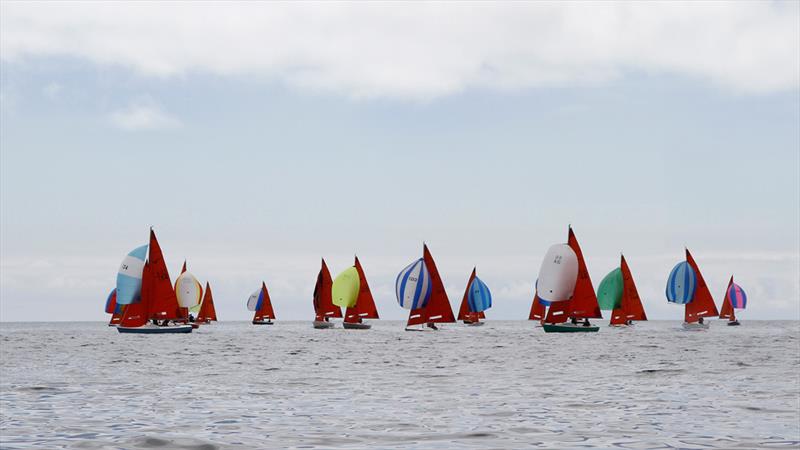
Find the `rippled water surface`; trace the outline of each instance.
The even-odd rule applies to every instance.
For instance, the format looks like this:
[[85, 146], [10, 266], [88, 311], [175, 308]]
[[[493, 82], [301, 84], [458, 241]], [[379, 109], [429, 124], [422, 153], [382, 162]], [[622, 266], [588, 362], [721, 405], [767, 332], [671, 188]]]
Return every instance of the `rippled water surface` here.
[[800, 322], [743, 322], [742, 327], [727, 327], [716, 321], [708, 332], [682, 332], [677, 322], [649, 322], [627, 330], [604, 328], [597, 334], [547, 334], [528, 322], [490, 322], [478, 329], [453, 324], [436, 333], [404, 332], [402, 323], [379, 321], [371, 331], [313, 330], [310, 323], [280, 322], [272, 327], [226, 322], [203, 327], [190, 335], [122, 335], [102, 323], [0, 324], [2, 355], [0, 378], [0, 440], [2, 448], [177, 448], [193, 449], [286, 447], [318, 448], [553, 448], [730, 448], [797, 447], [800, 443]]

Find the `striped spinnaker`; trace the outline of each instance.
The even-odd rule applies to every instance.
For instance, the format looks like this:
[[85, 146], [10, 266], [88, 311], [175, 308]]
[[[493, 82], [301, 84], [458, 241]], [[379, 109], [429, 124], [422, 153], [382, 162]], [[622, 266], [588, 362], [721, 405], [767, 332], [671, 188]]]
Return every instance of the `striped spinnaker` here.
[[696, 274], [688, 262], [682, 261], [673, 268], [668, 279], [666, 289], [666, 297], [669, 302], [679, 304], [687, 304], [693, 301], [697, 283]]
[[432, 287], [429, 273], [425, 264], [424, 260], [420, 258], [402, 270], [398, 275], [396, 282], [396, 293], [398, 302], [402, 308], [411, 310], [425, 307], [430, 297]]
[[728, 294], [731, 304], [734, 309], [745, 309], [747, 302], [747, 296], [744, 290], [736, 283], [732, 283], [728, 290]]
[[484, 282], [477, 277], [475, 277], [471, 284], [468, 294], [468, 301], [469, 309], [473, 312], [482, 312], [492, 307], [492, 299], [490, 291]]

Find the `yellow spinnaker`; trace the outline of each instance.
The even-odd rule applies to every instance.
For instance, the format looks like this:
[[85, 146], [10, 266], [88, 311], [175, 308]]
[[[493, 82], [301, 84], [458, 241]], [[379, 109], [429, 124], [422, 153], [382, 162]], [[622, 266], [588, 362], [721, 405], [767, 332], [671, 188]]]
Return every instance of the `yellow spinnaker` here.
[[351, 267], [338, 274], [333, 282], [332, 291], [333, 304], [345, 308], [356, 306], [356, 304], [360, 288], [359, 276], [356, 267]]

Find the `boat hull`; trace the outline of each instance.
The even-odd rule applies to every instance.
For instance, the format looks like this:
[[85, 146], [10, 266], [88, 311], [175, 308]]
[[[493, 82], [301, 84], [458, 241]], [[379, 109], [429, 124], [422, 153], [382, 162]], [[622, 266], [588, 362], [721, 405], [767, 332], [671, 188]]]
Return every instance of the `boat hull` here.
[[738, 320], [734, 320], [736, 321], [731, 321], [727, 322], [727, 326], [739, 326], [740, 324]]
[[255, 325], [272, 325], [275, 323], [270, 320], [271, 321], [252, 321], [252, 324]]
[[484, 325], [484, 322], [476, 321], [478, 322], [465, 322], [464, 321], [465, 325], [473, 327], [482, 326]]
[[312, 326], [316, 329], [327, 329], [334, 328], [334, 324], [333, 322], [323, 321], [314, 321]]
[[546, 324], [541, 325], [546, 333], [565, 333], [588, 332], [599, 332], [599, 326], [584, 326], [581, 324], [576, 325], [568, 324]]
[[353, 323], [343, 322], [343, 328], [347, 329], [351, 329], [362, 330], [371, 329], [371, 324], [363, 323]]
[[682, 324], [682, 328], [687, 331], [701, 331], [709, 329], [710, 324], [708, 323], [696, 323], [698, 322], [690, 323], [685, 322]]
[[154, 326], [132, 327], [117, 326], [117, 331], [120, 333], [145, 334], [174, 334], [191, 333], [194, 328], [190, 325], [180, 325], [176, 326]]
[[425, 327], [426, 328], [407, 327], [406, 326], [405, 331], [425, 332], [431, 332], [438, 331], [437, 329], [433, 329]]

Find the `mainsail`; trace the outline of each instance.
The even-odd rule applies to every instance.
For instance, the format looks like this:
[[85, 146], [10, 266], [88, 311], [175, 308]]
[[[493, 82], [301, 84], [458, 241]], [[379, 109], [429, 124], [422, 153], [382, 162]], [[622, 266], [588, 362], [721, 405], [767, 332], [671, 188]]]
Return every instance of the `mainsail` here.
[[686, 249], [686, 261], [692, 268], [695, 274], [697, 283], [695, 293], [692, 301], [685, 305], [685, 322], [690, 323], [696, 322], [702, 317], [709, 317], [718, 316], [719, 313], [706, 283], [696, 263], [688, 249]]
[[332, 281], [330, 273], [324, 259], [322, 259], [320, 272], [319, 272], [313, 295], [313, 302], [317, 321], [325, 320], [325, 317], [332, 318], [343, 318], [341, 310], [338, 306], [334, 305], [332, 301]]
[[206, 285], [203, 299], [199, 310], [196, 318], [196, 322], [206, 322], [217, 321], [217, 317], [213, 300], [212, 292], [210, 287], [210, 283], [208, 281]]
[[347, 308], [344, 315], [344, 322], [351, 323], [355, 323], [359, 322], [363, 319], [378, 319], [379, 317], [364, 271], [357, 256], [356, 255], [354, 265], [359, 275], [359, 291], [355, 306]]
[[442, 281], [434, 261], [426, 245], [423, 245], [423, 259], [428, 272], [430, 276], [431, 288], [430, 297], [425, 307], [411, 310], [409, 315], [408, 326], [429, 323], [452, 323], [456, 321], [453, 313]]

